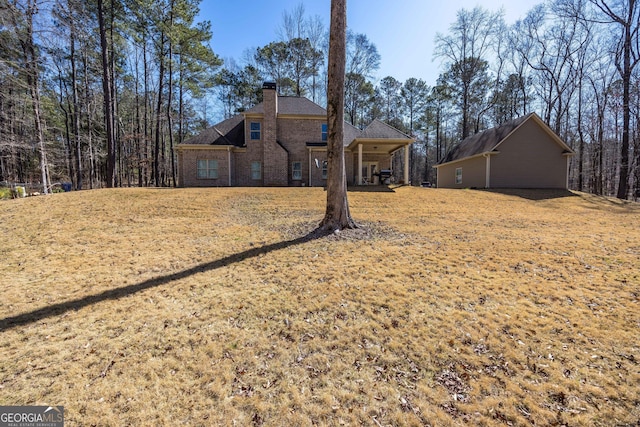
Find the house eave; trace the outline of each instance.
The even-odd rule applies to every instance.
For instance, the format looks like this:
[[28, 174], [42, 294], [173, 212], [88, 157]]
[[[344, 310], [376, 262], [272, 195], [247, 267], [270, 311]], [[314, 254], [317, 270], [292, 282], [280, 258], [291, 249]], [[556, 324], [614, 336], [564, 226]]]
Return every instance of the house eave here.
[[356, 138], [344, 148], [352, 152], [357, 151], [358, 145], [363, 144], [363, 153], [374, 154], [390, 154], [398, 150], [415, 142], [415, 139], [395, 138], [388, 139], [382, 138]]
[[221, 145], [199, 144], [181, 144], [176, 147], [176, 151], [191, 150], [196, 150], [219, 151], [225, 151], [234, 150], [240, 148], [232, 145]]
[[287, 119], [314, 120], [321, 120], [326, 121], [328, 116], [324, 115], [312, 115], [306, 114], [308, 115], [300, 114], [278, 114], [277, 117], [279, 119]]
[[471, 156], [466, 157], [459, 159], [458, 159], [444, 163], [439, 164], [432, 166], [436, 169], [440, 167], [453, 164], [458, 163], [472, 159], [477, 158], [490, 156], [499, 154], [501, 152], [497, 151], [487, 151], [482, 153], [481, 153]]

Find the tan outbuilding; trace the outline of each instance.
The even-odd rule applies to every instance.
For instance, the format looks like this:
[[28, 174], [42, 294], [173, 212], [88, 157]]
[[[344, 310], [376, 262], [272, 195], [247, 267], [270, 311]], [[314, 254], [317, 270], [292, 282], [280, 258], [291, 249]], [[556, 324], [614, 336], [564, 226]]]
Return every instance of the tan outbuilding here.
[[472, 136], [462, 141], [450, 151], [435, 167], [437, 171], [437, 186], [443, 188], [551, 188], [568, 189], [568, 175], [570, 158], [576, 153], [548, 127], [537, 114], [532, 113], [525, 116]]

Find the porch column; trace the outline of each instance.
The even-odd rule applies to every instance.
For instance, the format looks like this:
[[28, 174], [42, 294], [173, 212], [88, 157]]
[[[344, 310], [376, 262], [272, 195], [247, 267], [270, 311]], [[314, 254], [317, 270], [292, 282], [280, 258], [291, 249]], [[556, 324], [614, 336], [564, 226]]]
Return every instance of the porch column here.
[[485, 174], [486, 174], [485, 179], [485, 188], [491, 188], [490, 185], [490, 155], [486, 154], [484, 154], [485, 159], [486, 157]]
[[409, 185], [409, 167], [410, 153], [409, 148], [410, 150], [410, 145], [406, 145], [404, 149], [404, 155], [405, 159], [404, 160], [404, 179], [405, 185]]
[[308, 149], [309, 154], [308, 165], [308, 171], [309, 169], [308, 178], [308, 186], [311, 187], [313, 186], [312, 181], [312, 153], [311, 149]]
[[362, 185], [363, 183], [362, 167], [363, 147], [362, 143], [358, 144], [358, 164], [357, 181], [357, 185]]
[[232, 161], [231, 156], [232, 152], [231, 151], [231, 147], [227, 147], [228, 153], [228, 186], [231, 187], [232, 185]]

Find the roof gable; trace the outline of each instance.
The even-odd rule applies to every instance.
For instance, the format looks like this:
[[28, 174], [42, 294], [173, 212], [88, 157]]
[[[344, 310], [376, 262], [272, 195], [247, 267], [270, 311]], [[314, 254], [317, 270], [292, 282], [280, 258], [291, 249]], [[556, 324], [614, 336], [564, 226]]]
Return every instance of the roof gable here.
[[360, 137], [362, 132], [356, 127], [345, 121], [344, 124], [344, 136], [343, 140], [344, 146], [348, 146], [353, 140], [359, 137]]
[[202, 131], [198, 134], [184, 141], [183, 144], [188, 145], [230, 145], [240, 147], [244, 145], [244, 119], [242, 115], [236, 115]]
[[[184, 141], [183, 145], [214, 145], [244, 147], [245, 142], [245, 128], [244, 124], [246, 116], [259, 115], [264, 114], [264, 105], [261, 103], [241, 114], [236, 115], [204, 130], [199, 134]], [[413, 140], [412, 138], [393, 127], [377, 119], [362, 130], [344, 121], [344, 130], [343, 145], [347, 147], [356, 140], [371, 140], [375, 139], [396, 141], [401, 140]], [[326, 120], [327, 116], [327, 110], [304, 97], [278, 96], [278, 116], [308, 116]]]
[[376, 119], [364, 129], [359, 137], [365, 139], [412, 139], [412, 138], [395, 128], [377, 119]]
[[497, 150], [499, 146], [514, 132], [527, 121], [533, 120], [548, 133], [555, 142], [563, 148], [566, 153], [574, 153], [539, 117], [536, 113], [531, 113], [527, 115], [479, 133], [467, 138], [451, 149], [443, 159], [439, 163], [439, 165], [453, 162], [491, 152]]

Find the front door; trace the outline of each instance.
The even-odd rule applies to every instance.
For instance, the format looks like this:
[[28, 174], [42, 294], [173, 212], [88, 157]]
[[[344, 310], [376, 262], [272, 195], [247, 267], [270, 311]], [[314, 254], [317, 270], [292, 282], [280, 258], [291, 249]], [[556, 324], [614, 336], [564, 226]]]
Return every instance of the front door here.
[[378, 172], [378, 162], [362, 162], [362, 171], [363, 183], [364, 185], [369, 184], [378, 184], [379, 177], [377, 176]]

